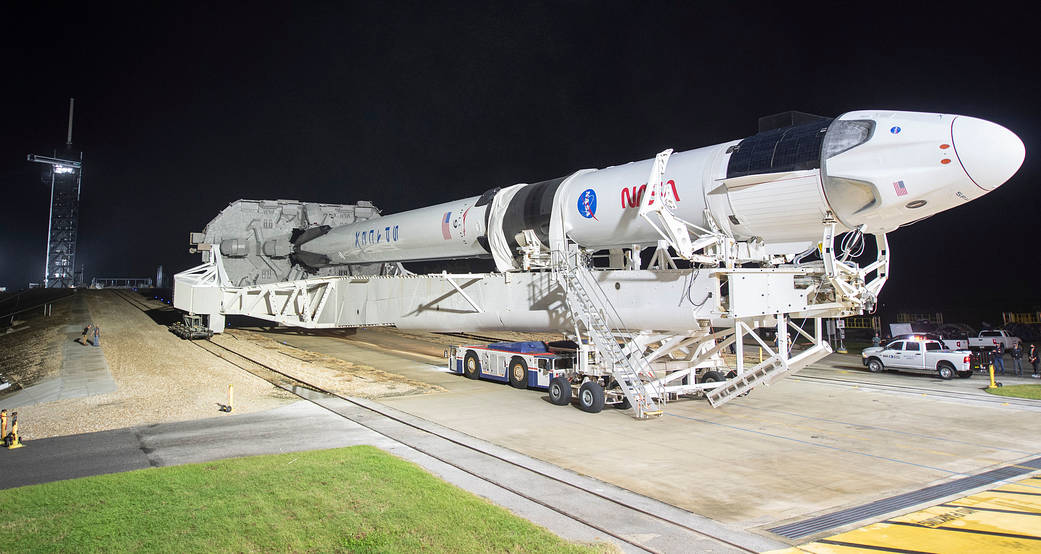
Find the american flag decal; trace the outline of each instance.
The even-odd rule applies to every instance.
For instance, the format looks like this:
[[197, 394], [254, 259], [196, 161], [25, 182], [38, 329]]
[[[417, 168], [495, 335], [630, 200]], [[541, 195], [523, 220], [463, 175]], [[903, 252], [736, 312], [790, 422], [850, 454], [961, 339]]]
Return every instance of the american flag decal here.
[[445, 240], [449, 240], [453, 237], [451, 235], [450, 224], [451, 212], [446, 212], [442, 220], [442, 224], [441, 228], [444, 241]]
[[900, 180], [893, 183], [894, 188], [897, 196], [905, 196], [908, 192], [903, 181]]

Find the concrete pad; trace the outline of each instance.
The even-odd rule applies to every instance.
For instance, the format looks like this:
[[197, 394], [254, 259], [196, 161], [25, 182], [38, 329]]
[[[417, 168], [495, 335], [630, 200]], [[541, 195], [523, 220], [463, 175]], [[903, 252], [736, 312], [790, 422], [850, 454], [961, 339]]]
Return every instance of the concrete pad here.
[[979, 391], [982, 379], [943, 381], [927, 376], [866, 373], [855, 356], [829, 358], [794, 378], [773, 384], [715, 410], [702, 401], [684, 401], [667, 404], [664, 418], [637, 422], [625, 412], [609, 409], [597, 415], [548, 404], [544, 392], [520, 391], [496, 383], [469, 380], [447, 372], [445, 364], [338, 338], [300, 335], [280, 337], [287, 344], [375, 367], [445, 387], [446, 393], [380, 400], [385, 405], [527, 455], [740, 528], [756, 529], [878, 499], [1041, 455], [1041, 436], [1035, 432], [1040, 402], [1007, 402]]

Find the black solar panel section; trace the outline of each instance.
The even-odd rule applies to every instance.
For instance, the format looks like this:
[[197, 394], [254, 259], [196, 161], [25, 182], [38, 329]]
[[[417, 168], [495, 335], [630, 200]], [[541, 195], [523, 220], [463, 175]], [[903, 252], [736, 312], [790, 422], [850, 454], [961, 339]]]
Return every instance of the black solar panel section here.
[[733, 152], [728, 163], [727, 178], [756, 174], [815, 169], [820, 167], [820, 155], [823, 139], [831, 120], [826, 119], [791, 127], [770, 130], [742, 140]]
[[761, 133], [775, 129], [796, 126], [815, 122], [830, 121], [828, 117], [796, 111], [787, 111], [780, 113], [760, 117], [758, 121], [758, 132]]

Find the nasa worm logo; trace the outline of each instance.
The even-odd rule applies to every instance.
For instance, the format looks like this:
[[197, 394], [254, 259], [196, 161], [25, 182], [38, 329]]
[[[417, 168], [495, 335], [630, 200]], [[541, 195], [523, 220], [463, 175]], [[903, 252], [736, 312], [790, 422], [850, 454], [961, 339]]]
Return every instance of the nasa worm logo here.
[[890, 132], [895, 135], [900, 133], [902, 129], [898, 126], [895, 126], [890, 129]]
[[592, 189], [586, 189], [580, 196], [578, 200], [578, 211], [582, 217], [596, 219], [595, 214], [597, 205], [596, 192]]

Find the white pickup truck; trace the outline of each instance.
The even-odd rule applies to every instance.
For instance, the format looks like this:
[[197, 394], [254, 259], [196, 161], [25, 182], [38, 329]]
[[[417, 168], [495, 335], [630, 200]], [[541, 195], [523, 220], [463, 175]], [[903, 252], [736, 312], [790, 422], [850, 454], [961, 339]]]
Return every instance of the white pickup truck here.
[[883, 347], [873, 347], [864, 349], [862, 353], [862, 362], [871, 372], [880, 372], [886, 369], [934, 373], [943, 379], [950, 379], [956, 375], [961, 378], [969, 378], [972, 374], [969, 352], [946, 349], [943, 344], [935, 340], [909, 340], [894, 341]]
[[1011, 335], [1007, 332], [1003, 330], [985, 330], [980, 332], [979, 337], [969, 337], [966, 339], [943, 339], [944, 344], [955, 350], [990, 350], [995, 348], [998, 343], [1003, 343], [1005, 351], [1011, 351], [1016, 345], [1021, 343], [1020, 339]]

